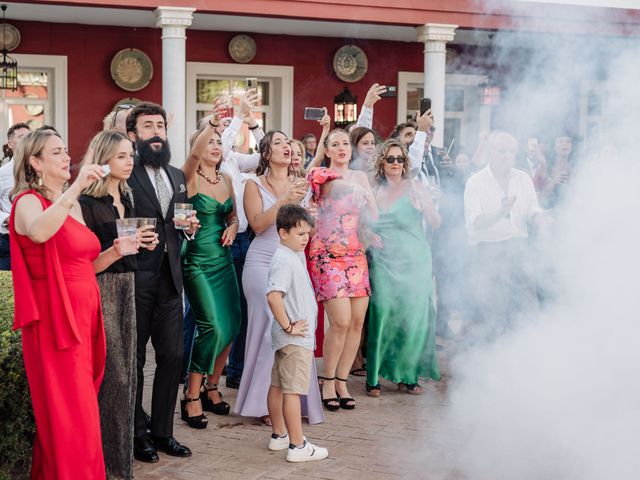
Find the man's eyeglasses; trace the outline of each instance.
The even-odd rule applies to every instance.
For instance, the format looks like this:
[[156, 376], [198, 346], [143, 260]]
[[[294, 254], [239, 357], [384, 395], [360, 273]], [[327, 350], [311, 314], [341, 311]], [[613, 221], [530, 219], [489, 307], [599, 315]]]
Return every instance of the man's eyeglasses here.
[[115, 129], [117, 117], [120, 111], [132, 109], [136, 106], [132, 104], [121, 104], [117, 106], [111, 121], [111, 129]]
[[404, 164], [406, 160], [406, 157], [404, 156], [389, 156], [385, 158], [385, 160], [388, 164], [392, 164], [397, 161], [400, 164]]

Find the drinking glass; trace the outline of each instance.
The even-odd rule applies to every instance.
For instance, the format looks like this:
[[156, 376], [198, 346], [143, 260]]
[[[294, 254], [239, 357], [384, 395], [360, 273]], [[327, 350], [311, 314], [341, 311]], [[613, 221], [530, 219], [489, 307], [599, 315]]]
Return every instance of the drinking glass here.
[[125, 218], [123, 219], [116, 219], [116, 224], [118, 237], [120, 240], [120, 251], [122, 255], [131, 255], [137, 253], [137, 234], [138, 218]]
[[184, 203], [174, 203], [174, 220], [175, 228], [180, 230], [184, 230], [189, 227], [189, 223], [188, 218], [192, 216], [193, 208], [192, 204]]
[[[147, 218], [141, 217], [143, 218], [138, 218], [137, 228], [139, 229], [143, 227], [145, 227], [150, 225], [154, 228], [148, 228], [144, 230], [148, 231], [155, 232], [155, 231], [157, 220], [156, 218]], [[148, 244], [147, 243], [143, 244], [148, 246]]]

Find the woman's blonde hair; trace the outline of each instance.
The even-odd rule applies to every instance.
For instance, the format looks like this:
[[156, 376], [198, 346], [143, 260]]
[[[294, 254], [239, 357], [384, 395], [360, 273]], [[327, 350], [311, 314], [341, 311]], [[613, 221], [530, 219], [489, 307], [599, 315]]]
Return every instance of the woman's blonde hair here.
[[30, 164], [30, 157], [41, 157], [43, 151], [46, 144], [50, 137], [55, 136], [60, 137], [57, 133], [51, 130], [43, 130], [37, 129], [26, 135], [18, 144], [14, 153], [14, 165], [13, 167], [15, 183], [10, 195], [12, 199], [23, 192], [32, 189], [44, 196], [46, 192], [46, 187], [39, 180], [41, 179], [34, 168]]
[[[192, 151], [196, 140], [201, 134], [205, 134], [204, 132], [211, 128], [210, 127], [207, 122], [201, 125], [191, 136], [189, 140], [189, 154], [190, 156]], [[221, 140], [221, 135], [215, 130], [211, 130], [211, 137], [209, 141], [213, 138], [217, 138]], [[220, 169], [224, 158], [222, 155], [220, 161], [216, 164], [215, 169], [217, 172]], [[223, 151], [221, 146], [220, 148], [221, 152]]]
[[296, 139], [290, 139], [290, 146], [296, 145], [300, 149], [301, 153], [301, 162], [298, 170], [294, 170], [294, 174], [299, 177], [305, 177], [305, 166], [304, 168], [305, 160], [305, 149], [304, 144], [300, 141]]
[[[94, 136], [88, 148], [88, 150], [83, 160], [82, 164], [91, 164], [104, 165], [116, 155], [120, 144], [123, 140], [130, 141], [124, 134], [111, 130], [109, 131], [102, 131]], [[84, 194], [98, 198], [105, 196], [108, 192], [109, 176], [107, 175], [92, 184], [82, 191]], [[127, 183], [124, 179], [119, 182], [118, 188], [121, 194], [125, 196], [130, 190]], [[88, 154], [92, 151], [92, 155]]]
[[390, 149], [394, 147], [400, 148], [405, 159], [404, 163], [402, 165], [402, 178], [408, 178], [411, 166], [407, 148], [396, 139], [389, 139], [379, 146], [374, 157], [373, 168], [373, 180], [375, 184], [379, 185], [385, 182], [386, 178], [384, 172], [384, 165]]

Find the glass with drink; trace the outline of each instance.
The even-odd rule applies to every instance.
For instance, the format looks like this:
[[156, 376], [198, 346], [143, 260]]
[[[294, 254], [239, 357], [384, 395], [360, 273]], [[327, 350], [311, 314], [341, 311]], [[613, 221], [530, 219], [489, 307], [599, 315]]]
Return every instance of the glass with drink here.
[[193, 215], [193, 208], [192, 204], [184, 203], [174, 203], [174, 220], [175, 228], [180, 230], [184, 230], [188, 228], [190, 223], [188, 219]]
[[138, 218], [137, 229], [144, 229], [144, 240], [143, 245], [147, 247], [151, 245], [155, 239], [156, 218]]
[[125, 218], [123, 219], [116, 219], [116, 224], [118, 237], [120, 240], [120, 251], [122, 255], [131, 255], [136, 254], [138, 250], [137, 241], [137, 232], [138, 218]]

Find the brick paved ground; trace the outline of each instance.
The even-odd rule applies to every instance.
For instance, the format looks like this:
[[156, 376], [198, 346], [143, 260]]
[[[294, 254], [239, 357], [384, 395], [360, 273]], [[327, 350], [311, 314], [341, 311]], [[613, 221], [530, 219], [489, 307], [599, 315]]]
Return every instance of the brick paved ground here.
[[[383, 395], [377, 399], [366, 397], [363, 377], [350, 377], [349, 389], [358, 402], [355, 411], [326, 412], [326, 423], [318, 425], [304, 425], [305, 435], [312, 441], [329, 449], [329, 459], [301, 464], [290, 464], [285, 461], [286, 452], [270, 452], [266, 447], [271, 430], [255, 419], [232, 416], [222, 417], [209, 413], [209, 424], [206, 430], [189, 429], [180, 419], [176, 409], [174, 433], [177, 439], [192, 448], [193, 456], [187, 459], [176, 459], [160, 453], [160, 461], [155, 464], [135, 463], [135, 479], [156, 480], [181, 480], [322, 479], [381, 480], [403, 478], [435, 480], [461, 480], [465, 478], [453, 469], [456, 444], [446, 418], [447, 391], [445, 382], [427, 382], [424, 395], [416, 396], [397, 391], [395, 385], [382, 381]], [[148, 409], [153, 369], [149, 365], [145, 382], [145, 402]], [[237, 391], [223, 388], [222, 391], [227, 401], [234, 403]], [[147, 359], [152, 359], [153, 355], [150, 351]]]

